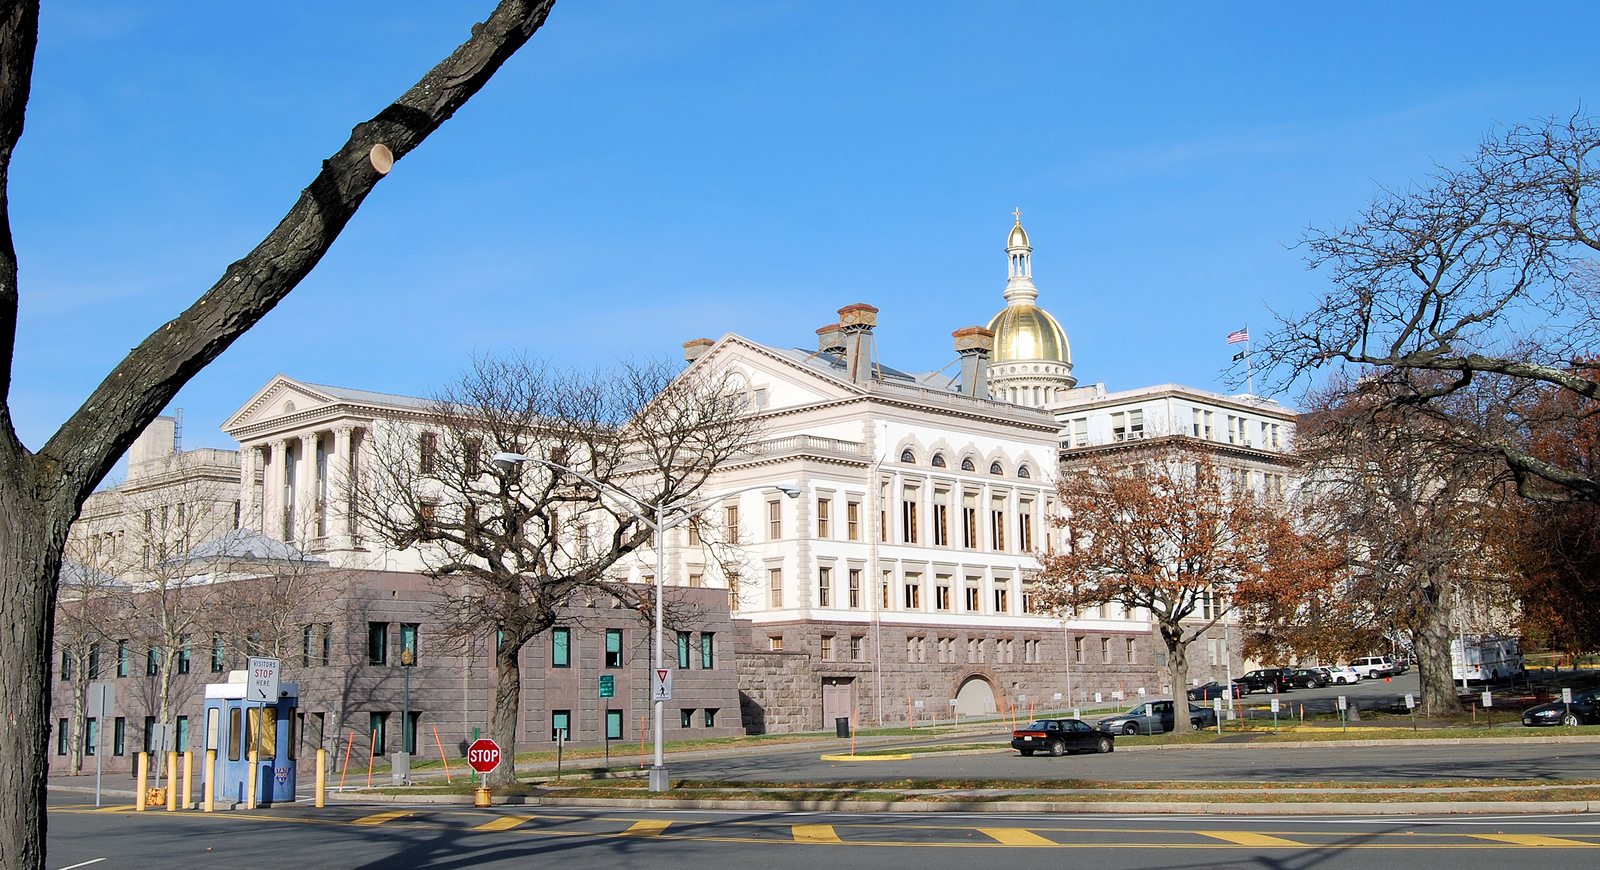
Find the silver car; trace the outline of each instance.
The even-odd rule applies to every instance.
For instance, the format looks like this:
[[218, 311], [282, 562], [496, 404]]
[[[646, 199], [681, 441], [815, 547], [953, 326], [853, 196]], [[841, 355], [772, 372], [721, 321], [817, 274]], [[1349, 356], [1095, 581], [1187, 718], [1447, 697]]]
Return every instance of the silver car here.
[[[1154, 699], [1138, 705], [1122, 713], [1100, 719], [1095, 726], [1101, 731], [1131, 735], [1164, 733], [1174, 729], [1174, 701], [1167, 699]], [[1191, 723], [1197, 728], [1216, 725], [1216, 715], [1213, 710], [1193, 704], [1188, 704]]]

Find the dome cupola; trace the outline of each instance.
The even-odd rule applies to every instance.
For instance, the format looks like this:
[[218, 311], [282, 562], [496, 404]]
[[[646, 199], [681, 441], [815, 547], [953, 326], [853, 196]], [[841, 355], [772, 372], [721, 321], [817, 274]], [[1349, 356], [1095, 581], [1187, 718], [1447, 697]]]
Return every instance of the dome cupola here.
[[1017, 211], [1013, 211], [1016, 221], [1009, 234], [1006, 250], [1008, 258], [1008, 279], [1003, 295], [1008, 305], [991, 319], [987, 327], [994, 333], [994, 348], [990, 371], [990, 391], [993, 398], [1037, 408], [1056, 400], [1059, 393], [1075, 386], [1070, 347], [1065, 331], [1049, 313], [1036, 305], [1038, 290], [1033, 282], [1031, 270], [1031, 242]]

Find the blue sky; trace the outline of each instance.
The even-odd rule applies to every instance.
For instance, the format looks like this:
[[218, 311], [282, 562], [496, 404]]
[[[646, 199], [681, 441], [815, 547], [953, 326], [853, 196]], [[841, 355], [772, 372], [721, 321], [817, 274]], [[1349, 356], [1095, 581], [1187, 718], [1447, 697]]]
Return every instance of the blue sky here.
[[[678, 357], [683, 340], [733, 331], [767, 343], [808, 346], [841, 305], [863, 301], [881, 308], [878, 345], [885, 362], [910, 371], [941, 368], [952, 360], [951, 330], [985, 322], [1003, 305], [1004, 241], [1017, 206], [1032, 237], [1040, 301], [1068, 330], [1079, 380], [1121, 389], [1169, 381], [1225, 391], [1226, 332], [1308, 306], [1321, 281], [1293, 246], [1306, 228], [1348, 221], [1381, 185], [1400, 186], [1462, 156], [1495, 126], [1578, 109], [1595, 84], [1593, 20], [1570, 7], [1479, 3], [1218, 4], [681, 2], [565, 2], [536, 37], [471, 103], [385, 179], [311, 278], [181, 393], [186, 447], [232, 445], [216, 427], [275, 373], [365, 389], [425, 395], [457, 374], [473, 353], [528, 352], [591, 367], [623, 357]], [[9, 207], [21, 264], [22, 311], [11, 405], [22, 440], [36, 449], [128, 349], [184, 307], [267, 232], [357, 121], [370, 117], [458, 44], [491, 2], [46, 4], [27, 127], [12, 168]]]

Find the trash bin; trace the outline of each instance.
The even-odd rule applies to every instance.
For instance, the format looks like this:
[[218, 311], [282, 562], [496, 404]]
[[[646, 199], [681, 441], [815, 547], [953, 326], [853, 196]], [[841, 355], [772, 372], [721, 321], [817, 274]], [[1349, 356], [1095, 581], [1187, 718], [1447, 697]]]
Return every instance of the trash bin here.
[[849, 738], [851, 735], [850, 720], [848, 717], [840, 717], [835, 719], [836, 731], [836, 736], [840, 738]]

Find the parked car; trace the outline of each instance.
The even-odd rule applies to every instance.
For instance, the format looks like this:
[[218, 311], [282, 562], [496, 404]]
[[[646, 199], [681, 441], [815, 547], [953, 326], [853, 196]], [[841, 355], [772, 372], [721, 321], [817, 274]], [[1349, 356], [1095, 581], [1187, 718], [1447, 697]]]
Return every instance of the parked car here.
[[1370, 656], [1358, 659], [1349, 665], [1363, 678], [1370, 679], [1390, 676], [1401, 672], [1401, 668], [1388, 655]]
[[1549, 726], [1558, 725], [1575, 726], [1585, 724], [1600, 724], [1600, 689], [1581, 694], [1575, 694], [1571, 704], [1566, 704], [1560, 701], [1539, 705], [1525, 710], [1522, 715], [1522, 723], [1526, 726]]
[[1094, 728], [1079, 718], [1039, 720], [1013, 731], [1011, 746], [1025, 756], [1030, 756], [1037, 752], [1046, 752], [1054, 757], [1072, 752], [1087, 751], [1106, 753], [1114, 751], [1114, 736]]
[[1288, 691], [1291, 687], [1286, 670], [1281, 668], [1265, 668], [1251, 671], [1233, 681], [1242, 686], [1247, 694], [1257, 691], [1278, 692]]
[[[1123, 713], [1100, 719], [1095, 723], [1098, 729], [1105, 732], [1128, 734], [1155, 734], [1173, 730], [1174, 722], [1173, 701], [1168, 699], [1155, 699], [1136, 706]], [[1189, 703], [1190, 722], [1194, 727], [1201, 728], [1216, 725], [1216, 714], [1210, 709]]]
[[[1214, 698], [1225, 697], [1231, 688], [1216, 681], [1211, 681], [1204, 684], [1192, 687], [1187, 690], [1188, 699], [1192, 701], [1208, 701]], [[1236, 683], [1231, 686], [1232, 694], [1235, 699], [1242, 698], [1246, 692], [1241, 684]]]
[[1328, 683], [1328, 680], [1319, 668], [1297, 668], [1287, 672], [1287, 680], [1291, 686], [1305, 688], [1320, 688]]
[[1359, 673], [1349, 666], [1329, 666], [1316, 668], [1324, 674], [1324, 684], [1354, 684], [1359, 682], [1361, 678]]

